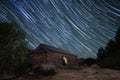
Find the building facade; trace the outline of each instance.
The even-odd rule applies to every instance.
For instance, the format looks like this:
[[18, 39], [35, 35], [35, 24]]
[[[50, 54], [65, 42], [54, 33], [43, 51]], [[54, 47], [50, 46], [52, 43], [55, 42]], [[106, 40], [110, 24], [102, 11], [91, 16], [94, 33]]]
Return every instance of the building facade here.
[[[77, 55], [74, 54], [68, 51], [54, 47], [48, 45], [42, 44], [40, 44], [37, 48], [30, 53], [28, 57], [29, 61], [33, 64], [52, 64], [56, 66], [57, 67], [65, 67], [78, 66], [79, 64], [78, 60]], [[62, 57], [66, 58], [67, 62], [64, 66], [63, 62], [64, 60], [63, 61]]]

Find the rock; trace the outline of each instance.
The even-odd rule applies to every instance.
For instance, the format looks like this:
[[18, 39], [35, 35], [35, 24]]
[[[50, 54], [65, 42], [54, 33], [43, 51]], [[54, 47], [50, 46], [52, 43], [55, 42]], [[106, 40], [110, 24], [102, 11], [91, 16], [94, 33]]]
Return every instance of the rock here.
[[96, 64], [93, 65], [89, 68], [94, 69], [100, 69], [100, 66]]
[[56, 71], [56, 66], [52, 64], [41, 64], [40, 71], [41, 69], [42, 74], [45, 74], [50, 75], [54, 74], [58, 71]]

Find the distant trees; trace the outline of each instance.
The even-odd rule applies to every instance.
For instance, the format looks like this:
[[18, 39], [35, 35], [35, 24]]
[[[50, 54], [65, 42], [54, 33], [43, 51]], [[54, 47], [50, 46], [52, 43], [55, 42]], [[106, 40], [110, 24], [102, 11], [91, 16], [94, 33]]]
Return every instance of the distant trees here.
[[117, 33], [116, 31], [115, 41], [111, 40], [110, 40], [104, 50], [103, 48], [98, 49], [97, 60], [100, 65], [105, 67], [114, 68], [119, 68], [120, 70], [120, 29], [118, 29]]
[[21, 29], [19, 25], [15, 23], [0, 23], [0, 73], [6, 73], [13, 72], [22, 64], [23, 64], [26, 58], [27, 53], [28, 53], [25, 40], [25, 32]]
[[97, 59], [98, 61], [103, 59], [105, 56], [105, 50], [103, 48], [99, 48], [101, 49], [98, 49]]

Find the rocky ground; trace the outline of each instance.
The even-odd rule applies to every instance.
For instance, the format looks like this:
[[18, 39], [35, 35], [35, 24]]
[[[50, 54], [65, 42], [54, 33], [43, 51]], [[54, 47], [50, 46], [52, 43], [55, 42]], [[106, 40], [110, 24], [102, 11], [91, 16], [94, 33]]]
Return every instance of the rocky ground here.
[[120, 80], [120, 70], [103, 69], [99, 68], [89, 67], [90, 68], [76, 69], [59, 69], [57, 70], [57, 74], [53, 75], [45, 76], [38, 75], [36, 76], [37, 75], [32, 76], [28, 75], [24, 75], [20, 77], [13, 79], [16, 80]]

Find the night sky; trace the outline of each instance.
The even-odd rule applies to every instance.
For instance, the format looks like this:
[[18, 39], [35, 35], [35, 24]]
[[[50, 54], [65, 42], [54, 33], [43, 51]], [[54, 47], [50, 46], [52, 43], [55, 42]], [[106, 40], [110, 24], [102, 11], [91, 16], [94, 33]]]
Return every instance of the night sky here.
[[37, 47], [40, 43], [42, 43], [50, 45], [70, 51], [77, 54], [80, 57], [85, 57], [83, 58], [90, 57], [95, 58], [97, 53], [97, 50], [101, 47], [105, 47], [108, 42], [110, 39], [114, 39], [115, 35], [115, 33], [120, 25], [120, 1], [118, 0], [0, 0], [0, 22], [9, 22], [16, 21], [24, 30], [27, 34], [26, 36], [26, 40], [29, 44], [28, 43], [29, 48], [33, 49]]

